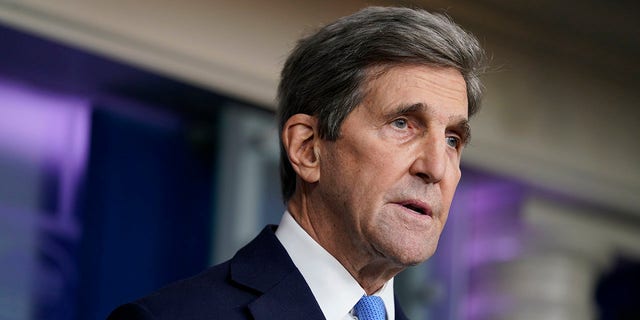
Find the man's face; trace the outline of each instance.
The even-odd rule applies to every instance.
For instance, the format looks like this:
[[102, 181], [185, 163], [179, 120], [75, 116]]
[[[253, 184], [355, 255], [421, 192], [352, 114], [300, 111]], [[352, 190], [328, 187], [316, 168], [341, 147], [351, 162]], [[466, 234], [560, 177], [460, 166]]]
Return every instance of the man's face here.
[[[456, 69], [421, 66], [398, 66], [389, 69], [369, 83], [367, 95], [361, 104], [350, 113], [342, 124], [340, 137], [335, 141], [320, 140], [320, 177], [316, 187], [326, 208], [326, 216], [334, 234], [340, 234], [341, 248], [362, 253], [404, 266], [416, 264], [430, 257], [435, 251], [440, 234], [445, 224], [452, 199], [461, 174], [459, 165], [463, 146], [468, 137], [466, 84]], [[349, 255], [347, 251], [338, 255]]]

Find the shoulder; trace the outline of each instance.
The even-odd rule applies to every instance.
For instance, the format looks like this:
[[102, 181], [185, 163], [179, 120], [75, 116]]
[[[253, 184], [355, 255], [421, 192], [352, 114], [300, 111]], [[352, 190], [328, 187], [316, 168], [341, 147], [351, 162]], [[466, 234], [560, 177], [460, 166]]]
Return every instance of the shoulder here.
[[291, 271], [292, 263], [274, 235], [275, 226], [268, 226], [252, 241], [238, 252], [231, 260], [212, 267], [197, 275], [171, 284], [133, 302], [119, 307], [111, 313], [108, 320], [131, 319], [149, 320], [176, 319], [210, 319], [212, 314], [221, 319], [241, 319], [248, 318], [248, 305], [269, 288]]
[[256, 293], [231, 281], [229, 275], [229, 262], [227, 262], [210, 268], [196, 276], [173, 283], [138, 300], [121, 306], [114, 310], [107, 320], [133, 319], [137, 320], [188, 319], [203, 319], [208, 316], [210, 318], [212, 314], [218, 315], [225, 319], [244, 318], [246, 311], [239, 307], [247, 304], [256, 297]]
[[266, 291], [273, 287], [289, 274], [297, 270], [276, 238], [274, 232], [275, 227], [269, 226], [262, 231], [253, 241], [237, 252], [231, 260], [212, 267], [193, 277], [173, 283], [138, 300], [120, 307], [111, 314], [108, 320], [129, 319], [159, 320], [164, 319], [210, 319], [212, 314], [221, 319], [240, 319], [249, 318], [248, 305]]

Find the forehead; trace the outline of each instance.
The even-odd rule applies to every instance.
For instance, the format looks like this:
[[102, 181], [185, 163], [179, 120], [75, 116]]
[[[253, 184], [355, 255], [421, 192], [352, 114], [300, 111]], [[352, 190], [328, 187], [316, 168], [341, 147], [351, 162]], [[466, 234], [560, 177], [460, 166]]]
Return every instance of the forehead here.
[[415, 104], [420, 103], [439, 109], [445, 109], [450, 112], [467, 115], [468, 102], [467, 97], [466, 83], [460, 72], [454, 68], [419, 65], [403, 65], [390, 67], [377, 67], [370, 70], [364, 98], [364, 103], [374, 107], [389, 108], [398, 105]]

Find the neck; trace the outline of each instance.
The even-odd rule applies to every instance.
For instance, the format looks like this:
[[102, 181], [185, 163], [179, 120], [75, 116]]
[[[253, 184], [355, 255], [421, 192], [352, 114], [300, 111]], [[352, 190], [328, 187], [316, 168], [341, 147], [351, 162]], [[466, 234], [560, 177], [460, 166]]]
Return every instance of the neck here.
[[368, 244], [358, 243], [357, 238], [352, 236], [353, 230], [348, 230], [345, 226], [332, 224], [331, 221], [336, 221], [327, 215], [342, 213], [333, 212], [324, 206], [317, 204], [322, 202], [315, 201], [304, 192], [296, 192], [287, 204], [288, 210], [299, 225], [321, 246], [342, 264], [345, 269], [351, 274], [368, 295], [372, 294], [380, 290], [385, 283], [405, 268], [405, 267], [381, 255]]

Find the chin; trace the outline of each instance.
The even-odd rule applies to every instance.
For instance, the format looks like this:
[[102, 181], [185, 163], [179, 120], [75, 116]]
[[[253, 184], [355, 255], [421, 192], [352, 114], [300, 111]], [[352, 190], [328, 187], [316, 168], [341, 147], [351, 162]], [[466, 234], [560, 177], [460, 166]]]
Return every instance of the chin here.
[[406, 233], [405, 236], [380, 238], [373, 242], [376, 246], [378, 253], [383, 257], [397, 265], [407, 267], [419, 264], [430, 258], [434, 254], [438, 244], [439, 236], [435, 236], [433, 233], [429, 234], [416, 234]]
[[407, 267], [414, 266], [419, 264], [425, 261], [431, 257], [435, 252], [435, 246], [430, 246], [424, 247], [419, 248], [406, 248], [406, 247], [396, 251], [395, 254], [391, 255], [397, 264]]

